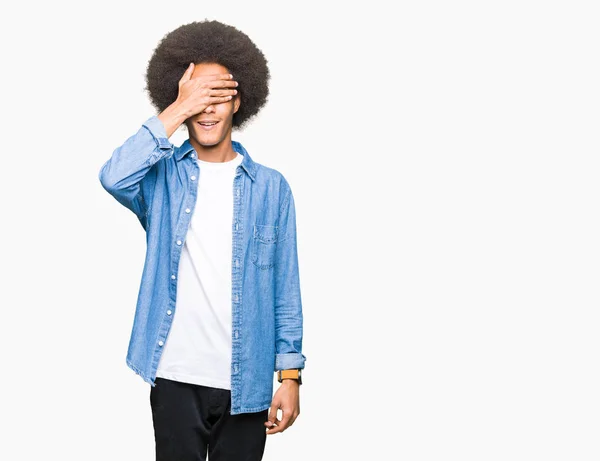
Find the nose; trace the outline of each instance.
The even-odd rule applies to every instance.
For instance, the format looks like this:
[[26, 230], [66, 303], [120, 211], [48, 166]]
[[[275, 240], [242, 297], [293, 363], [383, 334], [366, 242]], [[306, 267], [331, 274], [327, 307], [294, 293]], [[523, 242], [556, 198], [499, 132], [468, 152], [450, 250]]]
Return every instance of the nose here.
[[203, 112], [206, 113], [211, 113], [215, 112], [215, 109], [213, 105], [210, 105], [206, 107]]

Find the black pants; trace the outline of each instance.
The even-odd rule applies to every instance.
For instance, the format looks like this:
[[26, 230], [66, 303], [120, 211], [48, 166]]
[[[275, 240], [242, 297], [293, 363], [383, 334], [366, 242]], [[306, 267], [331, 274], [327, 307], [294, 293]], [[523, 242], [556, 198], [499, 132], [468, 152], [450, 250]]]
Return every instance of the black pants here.
[[207, 451], [209, 461], [260, 461], [263, 456], [267, 436], [264, 424], [268, 417], [268, 409], [258, 412], [233, 415], [229, 413], [231, 405], [230, 390], [185, 383], [158, 377], [155, 382], [157, 386], [151, 387], [150, 396], [156, 446], [156, 461], [206, 461]]

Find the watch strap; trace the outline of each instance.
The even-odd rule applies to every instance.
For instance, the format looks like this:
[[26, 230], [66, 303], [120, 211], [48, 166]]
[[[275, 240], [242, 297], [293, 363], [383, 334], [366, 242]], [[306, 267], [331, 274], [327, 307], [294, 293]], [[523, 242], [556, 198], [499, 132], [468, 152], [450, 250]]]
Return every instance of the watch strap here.
[[297, 380], [299, 384], [302, 384], [301, 371], [298, 369], [286, 369], [284, 370], [278, 370], [277, 375], [278, 382], [280, 382], [281, 383], [283, 379], [293, 379]]

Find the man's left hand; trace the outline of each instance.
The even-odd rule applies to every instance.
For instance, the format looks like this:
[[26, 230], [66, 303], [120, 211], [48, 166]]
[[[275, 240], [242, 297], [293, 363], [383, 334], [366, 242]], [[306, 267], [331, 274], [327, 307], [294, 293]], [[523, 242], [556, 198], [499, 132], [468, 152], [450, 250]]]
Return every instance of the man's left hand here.
[[[299, 390], [300, 384], [294, 379], [284, 379], [275, 394], [273, 398], [269, 413], [268, 419], [264, 424], [268, 429], [265, 434], [273, 434], [282, 432], [292, 425], [300, 413], [299, 400]], [[278, 408], [282, 410], [282, 418], [280, 421], [277, 417]]]

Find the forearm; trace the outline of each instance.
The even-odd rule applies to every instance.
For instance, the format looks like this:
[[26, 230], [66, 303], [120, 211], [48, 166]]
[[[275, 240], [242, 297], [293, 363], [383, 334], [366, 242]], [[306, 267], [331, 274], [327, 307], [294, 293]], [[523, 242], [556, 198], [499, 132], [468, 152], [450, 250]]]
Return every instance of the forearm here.
[[303, 321], [302, 304], [299, 283], [299, 279], [295, 257], [290, 255], [286, 263], [279, 267], [280, 276], [277, 282], [278, 287], [275, 308], [276, 365], [276, 370], [282, 369], [303, 368], [305, 359], [302, 353]]
[[279, 239], [277, 243], [275, 271], [275, 308], [276, 370], [283, 369], [303, 368], [306, 358], [302, 353], [303, 323], [302, 303], [300, 287], [294, 200], [290, 192], [282, 207], [279, 222]]
[[180, 125], [184, 123], [186, 119], [190, 117], [191, 115], [185, 106], [176, 101], [169, 106], [162, 112], [157, 116], [162, 122], [164, 126], [167, 138], [170, 138], [173, 133], [178, 129]]

